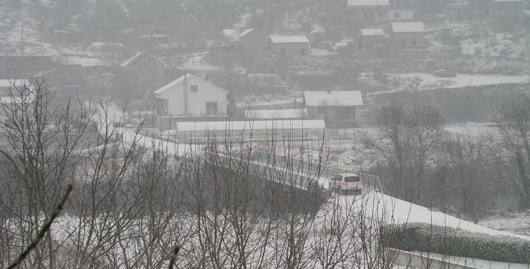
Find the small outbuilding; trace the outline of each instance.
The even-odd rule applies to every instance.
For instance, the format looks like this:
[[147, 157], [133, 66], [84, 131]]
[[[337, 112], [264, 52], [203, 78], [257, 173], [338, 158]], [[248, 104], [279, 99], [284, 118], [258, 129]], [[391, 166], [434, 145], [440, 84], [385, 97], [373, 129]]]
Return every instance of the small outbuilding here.
[[377, 28], [379, 29], [361, 29], [361, 35], [359, 39], [358, 45], [358, 49], [361, 50], [371, 50], [375, 48], [376, 47], [383, 47], [387, 45], [388, 43], [388, 37], [381, 28]]
[[270, 36], [268, 45], [270, 50], [277, 55], [303, 55], [308, 54], [310, 49], [310, 45], [309, 41], [306, 36], [301, 35], [299, 36]]
[[324, 119], [327, 127], [350, 127], [355, 125], [361, 119], [360, 114], [360, 110], [363, 105], [362, 95], [360, 91], [306, 91], [304, 94], [304, 104], [310, 119]]
[[265, 35], [261, 32], [256, 29], [252, 28], [249, 28], [239, 34], [239, 41], [241, 45], [244, 52], [262, 52], [264, 51], [266, 47], [267, 39]]
[[425, 46], [425, 40], [424, 36], [425, 32], [423, 22], [391, 22], [392, 38], [391, 36], [394, 47], [408, 47]]

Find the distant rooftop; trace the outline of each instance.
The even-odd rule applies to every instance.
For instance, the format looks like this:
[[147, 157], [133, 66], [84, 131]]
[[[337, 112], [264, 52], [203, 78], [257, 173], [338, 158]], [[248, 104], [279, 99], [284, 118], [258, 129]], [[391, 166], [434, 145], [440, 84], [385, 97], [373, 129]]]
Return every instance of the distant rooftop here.
[[0, 94], [4, 93], [4, 89], [7, 89], [11, 87], [21, 87], [25, 85], [30, 85], [29, 80], [25, 79], [0, 79]]
[[423, 22], [392, 22], [391, 25], [392, 31], [395, 33], [400, 32], [398, 33], [417, 32], [423, 32], [425, 31], [424, 27]]
[[104, 64], [101, 60], [101, 59], [93, 57], [73, 56], [65, 56], [60, 58], [60, 60], [63, 65], [80, 65], [84, 67], [91, 66], [105, 66], [105, 65], [109, 66], [111, 64]]
[[304, 91], [304, 97], [306, 106], [359, 106], [363, 105], [361, 91]]
[[158, 94], [160, 94], [171, 88], [176, 85], [180, 84], [180, 83], [184, 82], [184, 80], [189, 78], [194, 77], [204, 81], [204, 82], [208, 83], [212, 85], [219, 90], [223, 91], [224, 93], [229, 94], [225, 90], [199, 77], [192, 74], [186, 73], [186, 74], [171, 82], [160, 88], [153, 93]]
[[361, 29], [361, 32], [363, 36], [384, 36], [385, 34], [383, 30], [384, 29]]
[[222, 31], [229, 39], [233, 41], [237, 41], [239, 40], [239, 36], [238, 32], [234, 29], [223, 29]]
[[246, 30], [239, 34], [239, 37], [243, 37], [255, 29], [253, 28], [248, 28], [250, 29], [246, 29]]
[[[136, 54], [124, 62], [120, 64], [120, 67], [125, 67], [142, 55], [142, 53], [141, 52], [137, 52]], [[163, 66], [167, 68], [167, 65], [159, 60], [149, 55], [145, 54], [146, 55], [151, 58], [155, 59], [156, 61], [161, 63]]]
[[273, 43], [309, 43], [309, 41], [306, 36], [300, 35], [302, 36], [272, 36], [271, 34], [270, 39]]
[[141, 54], [142, 53], [138, 52], [136, 54], [121, 64], [120, 63], [120, 67], [124, 67], [126, 66], [140, 56]]
[[389, 0], [347, 0], [348, 6], [389, 6]]

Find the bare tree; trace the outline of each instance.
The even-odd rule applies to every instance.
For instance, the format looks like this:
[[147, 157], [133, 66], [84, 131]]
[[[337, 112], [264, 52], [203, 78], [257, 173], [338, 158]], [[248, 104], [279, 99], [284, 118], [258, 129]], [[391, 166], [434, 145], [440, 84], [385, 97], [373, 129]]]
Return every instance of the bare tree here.
[[493, 200], [494, 186], [499, 185], [491, 168], [494, 164], [488, 145], [490, 141], [485, 138], [479, 138], [458, 136], [454, 139], [450, 140], [445, 143], [445, 147], [450, 169], [450, 174], [444, 188], [448, 188], [457, 195], [450, 197], [446, 197], [446, 199], [456, 199], [459, 203], [458, 207], [463, 214], [472, 219], [475, 224], [481, 219], [486, 216], [491, 208]]
[[428, 199], [425, 195], [428, 184], [428, 179], [427, 170], [432, 164], [433, 153], [437, 148], [443, 133], [441, 126], [442, 122], [440, 114], [434, 108], [414, 103], [412, 109], [407, 110], [402, 106], [395, 103], [382, 107], [378, 112], [376, 119], [376, 127], [383, 138], [383, 143], [376, 143], [380, 153], [384, 156], [387, 164], [392, 182], [389, 187], [393, 187], [398, 197], [414, 202], [425, 203]]
[[[28, 83], [21, 86], [14, 85], [6, 91], [10, 102], [2, 102], [2, 114], [5, 120], [2, 124], [4, 135], [9, 145], [0, 151], [4, 157], [3, 166], [7, 173], [3, 174], [2, 187], [5, 191], [1, 199], [1, 205], [10, 217], [8, 221], [3, 223], [3, 228], [9, 238], [7, 247], [15, 251], [29, 244], [37, 234], [43, 219], [49, 219], [55, 202], [59, 200], [65, 186], [72, 182], [75, 174], [75, 166], [80, 160], [75, 153], [75, 148], [80, 144], [82, 135], [88, 123], [88, 119], [84, 111], [72, 111], [69, 103], [58, 106], [52, 106], [54, 93], [48, 90], [43, 79], [34, 79], [35, 86]], [[37, 268], [54, 268], [56, 264], [55, 254], [58, 247], [51, 232], [47, 232], [46, 237], [24, 261], [25, 266]], [[16, 227], [18, 232], [13, 231], [9, 226]], [[4, 258], [10, 259], [9, 255]]]
[[504, 147], [510, 154], [511, 163], [514, 169], [518, 172], [518, 176], [513, 178], [512, 185], [519, 198], [519, 206], [523, 209], [530, 209], [530, 118], [530, 97], [522, 94], [503, 105], [499, 112], [497, 120], [497, 129], [503, 140]]

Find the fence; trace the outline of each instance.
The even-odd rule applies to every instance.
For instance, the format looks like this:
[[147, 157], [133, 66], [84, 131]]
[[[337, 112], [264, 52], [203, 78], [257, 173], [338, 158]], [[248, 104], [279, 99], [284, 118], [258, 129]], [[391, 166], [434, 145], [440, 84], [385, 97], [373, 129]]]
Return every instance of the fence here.
[[308, 161], [298, 159], [291, 157], [287, 157], [280, 155], [271, 154], [266, 152], [255, 152], [253, 157], [256, 161], [274, 163], [279, 163], [284, 165], [303, 168], [306, 171], [314, 173], [320, 173], [321, 177], [330, 178], [340, 173], [354, 173], [359, 174], [360, 178], [363, 183], [376, 189], [383, 192], [383, 189], [380, 181], [378, 177], [376, 176], [351, 170], [344, 169], [334, 166], [327, 165], [319, 163], [315, 163]]

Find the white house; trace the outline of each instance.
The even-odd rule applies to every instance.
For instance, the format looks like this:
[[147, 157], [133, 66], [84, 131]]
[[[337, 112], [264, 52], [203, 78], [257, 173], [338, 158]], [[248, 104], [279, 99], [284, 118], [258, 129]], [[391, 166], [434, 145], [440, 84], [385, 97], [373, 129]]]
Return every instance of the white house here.
[[200, 120], [206, 120], [225, 119], [227, 115], [227, 108], [228, 102], [227, 98], [228, 92], [205, 80], [197, 76], [190, 74], [185, 75], [166, 85], [155, 91], [155, 95], [158, 100], [158, 115], [160, 116], [162, 129], [170, 129], [176, 126], [176, 122], [181, 121], [186, 121], [192, 118]]

